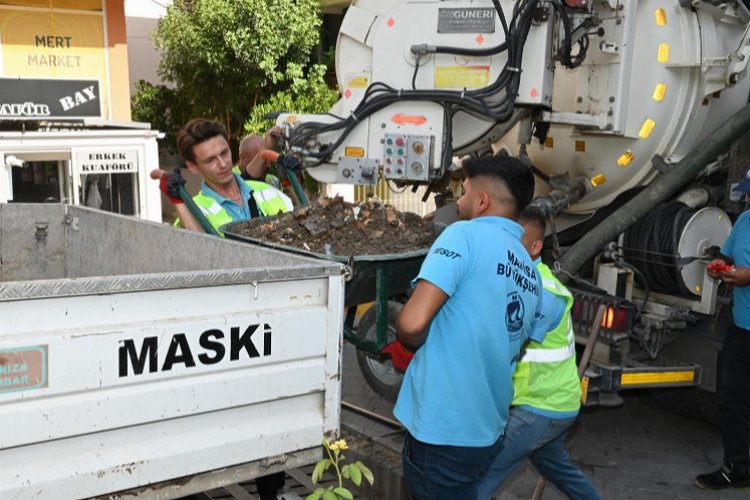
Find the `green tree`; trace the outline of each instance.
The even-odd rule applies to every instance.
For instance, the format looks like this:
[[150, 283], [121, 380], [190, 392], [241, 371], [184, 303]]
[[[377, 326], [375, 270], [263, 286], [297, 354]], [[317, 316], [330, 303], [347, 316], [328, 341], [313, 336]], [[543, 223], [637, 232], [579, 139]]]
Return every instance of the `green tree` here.
[[330, 88], [324, 79], [326, 67], [322, 65], [313, 65], [307, 75], [303, 74], [302, 68], [298, 66], [290, 66], [289, 76], [291, 81], [289, 88], [275, 93], [251, 109], [250, 117], [245, 124], [245, 132], [249, 134], [256, 134], [261, 135], [268, 129], [271, 124], [265, 116], [280, 111], [284, 111], [298, 114], [327, 112], [338, 99], [338, 92]]
[[[147, 117], [152, 124], [172, 137], [187, 117], [202, 116], [219, 120], [226, 126], [231, 138], [235, 140], [242, 133], [251, 109], [262, 101], [263, 97], [275, 94], [295, 85], [295, 79], [303, 78], [313, 49], [318, 43], [321, 20], [318, 2], [314, 0], [175, 0], [152, 34], [155, 44], [162, 54], [158, 73], [170, 87], [141, 84], [133, 97], [133, 116], [141, 120]], [[146, 105], [157, 105], [151, 110], [144, 110]]]

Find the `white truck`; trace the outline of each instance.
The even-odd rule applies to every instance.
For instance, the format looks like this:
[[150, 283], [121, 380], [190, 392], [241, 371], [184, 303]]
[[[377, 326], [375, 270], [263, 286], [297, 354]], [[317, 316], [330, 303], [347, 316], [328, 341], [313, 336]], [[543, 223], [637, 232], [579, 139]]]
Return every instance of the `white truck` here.
[[341, 386], [340, 384], [344, 289], [342, 265], [181, 230], [124, 216], [66, 204], [0, 204], [0, 499], [67, 499], [97, 497], [176, 498], [315, 462], [322, 454], [321, 439], [339, 433]]
[[[538, 176], [536, 204], [554, 221], [549, 241], [560, 277], [573, 278], [568, 282], [577, 295], [574, 317], [583, 336], [599, 302], [609, 305], [589, 382], [590, 403], [617, 404], [621, 387], [714, 386], [716, 354], [721, 339], [719, 286], [705, 276], [705, 264], [728, 235], [733, 217], [743, 208], [732, 188], [745, 174], [748, 153], [739, 138], [750, 126], [748, 62], [750, 55], [750, 1], [649, 0], [354, 0], [344, 16], [336, 48], [336, 73], [342, 97], [328, 115], [281, 115], [276, 122], [286, 128], [287, 148], [304, 159], [310, 174], [322, 182], [370, 185], [383, 180], [398, 185], [427, 185], [438, 197], [438, 204], [451, 198], [450, 184], [457, 174], [454, 159], [467, 155], [514, 154], [528, 162]], [[372, 376], [385, 383], [398, 384], [385, 356], [371, 355]]]

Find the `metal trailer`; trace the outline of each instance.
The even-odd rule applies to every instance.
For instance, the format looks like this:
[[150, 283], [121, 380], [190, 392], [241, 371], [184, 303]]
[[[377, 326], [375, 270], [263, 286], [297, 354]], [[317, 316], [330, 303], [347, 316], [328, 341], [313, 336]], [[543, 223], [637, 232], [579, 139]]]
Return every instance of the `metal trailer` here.
[[171, 498], [246, 480], [261, 475], [314, 462], [322, 455], [322, 436], [338, 433], [340, 422], [340, 385], [345, 275], [340, 264], [225, 240], [87, 208], [55, 204], [0, 204], [0, 498], [81, 498], [106, 495], [118, 497]]

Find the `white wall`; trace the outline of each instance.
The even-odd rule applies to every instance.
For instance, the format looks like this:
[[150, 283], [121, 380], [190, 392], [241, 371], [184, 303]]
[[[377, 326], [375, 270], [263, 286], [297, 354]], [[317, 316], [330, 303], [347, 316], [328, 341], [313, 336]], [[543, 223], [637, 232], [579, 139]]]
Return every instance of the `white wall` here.
[[168, 6], [172, 4], [172, 0], [125, 0], [124, 6], [125, 10], [128, 48], [128, 52], [130, 79], [130, 89], [132, 94], [135, 87], [134, 83], [138, 80], [145, 80], [154, 84], [161, 83], [157, 73], [157, 69], [160, 58], [159, 54], [150, 38], [150, 33], [156, 26], [157, 20], [165, 14]]

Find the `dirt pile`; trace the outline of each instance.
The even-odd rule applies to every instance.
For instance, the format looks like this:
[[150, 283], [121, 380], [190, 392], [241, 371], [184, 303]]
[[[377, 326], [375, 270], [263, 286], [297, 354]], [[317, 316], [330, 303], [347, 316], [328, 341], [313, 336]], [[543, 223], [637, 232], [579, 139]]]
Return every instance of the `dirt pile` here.
[[432, 222], [424, 220], [416, 214], [398, 212], [394, 207], [375, 202], [352, 204], [337, 198], [322, 198], [316, 203], [273, 218], [253, 219], [234, 226], [231, 232], [248, 237], [318, 253], [346, 256], [359, 255], [396, 254], [429, 247], [437, 236]]

